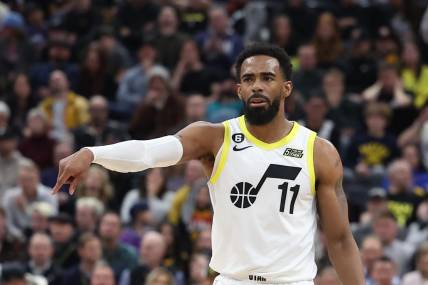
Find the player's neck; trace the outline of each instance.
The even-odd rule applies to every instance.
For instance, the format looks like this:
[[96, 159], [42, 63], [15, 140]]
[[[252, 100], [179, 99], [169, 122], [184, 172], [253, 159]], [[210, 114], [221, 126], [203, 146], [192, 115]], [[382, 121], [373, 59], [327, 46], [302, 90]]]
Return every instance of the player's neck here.
[[278, 141], [288, 134], [291, 130], [294, 124], [282, 116], [278, 114], [271, 122], [265, 125], [250, 125], [246, 120], [246, 126], [250, 133], [258, 139], [264, 142], [269, 143], [273, 143]]

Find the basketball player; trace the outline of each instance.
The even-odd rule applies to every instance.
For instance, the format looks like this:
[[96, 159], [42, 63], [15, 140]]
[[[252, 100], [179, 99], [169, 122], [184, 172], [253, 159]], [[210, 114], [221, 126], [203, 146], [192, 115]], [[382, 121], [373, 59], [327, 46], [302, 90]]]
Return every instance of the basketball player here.
[[74, 192], [83, 174], [93, 162], [112, 170], [123, 172], [134, 172], [156, 167], [165, 167], [197, 158], [203, 162], [209, 181], [209, 188], [214, 211], [212, 234], [212, 256], [210, 267], [221, 274], [215, 280], [215, 285], [244, 284], [281, 284], [312, 285], [317, 270], [314, 258], [314, 241], [316, 232], [318, 211], [321, 226], [327, 238], [329, 256], [340, 278], [344, 285], [363, 285], [363, 271], [357, 247], [349, 228], [346, 198], [342, 188], [342, 164], [336, 149], [327, 141], [320, 138], [313, 132], [295, 122], [289, 121], [284, 117], [284, 101], [292, 91], [290, 59], [281, 48], [259, 44], [246, 48], [237, 59], [236, 68], [238, 81], [237, 92], [244, 105], [244, 116], [216, 124], [201, 122], [194, 123], [184, 128], [175, 135], [142, 141], [127, 141], [112, 145], [84, 148], [61, 161], [58, 179], [53, 191], [57, 193], [63, 184], [70, 183], [70, 193]]

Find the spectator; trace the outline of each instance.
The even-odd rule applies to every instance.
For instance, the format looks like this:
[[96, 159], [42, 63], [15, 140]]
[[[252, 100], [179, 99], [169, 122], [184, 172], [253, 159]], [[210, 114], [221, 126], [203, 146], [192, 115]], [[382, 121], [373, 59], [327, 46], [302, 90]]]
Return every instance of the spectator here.
[[101, 95], [94, 95], [89, 102], [89, 110], [90, 118], [88, 123], [73, 131], [74, 137], [75, 149], [77, 150], [86, 146], [92, 146], [115, 143], [128, 138], [128, 134], [122, 129], [123, 127], [118, 123], [109, 119], [108, 101]]
[[214, 101], [208, 104], [207, 109], [207, 120], [214, 123], [219, 123], [224, 121], [238, 116], [242, 113], [243, 103], [236, 95], [235, 84], [235, 80], [232, 78], [227, 78], [221, 82], [217, 84], [213, 84], [213, 91], [211, 97]]
[[109, 176], [107, 170], [96, 165], [90, 166], [90, 168], [79, 187], [80, 188], [77, 195], [78, 198], [83, 197], [93, 197], [97, 199], [101, 202], [108, 208], [109, 203], [113, 196], [113, 187], [110, 181]]
[[153, 221], [153, 216], [149, 209], [149, 205], [145, 202], [139, 202], [133, 205], [130, 210], [130, 218], [129, 227], [125, 228], [122, 232], [120, 239], [120, 241], [133, 247], [137, 250], [139, 250], [141, 240], [145, 233], [153, 229], [154, 222]]
[[52, 259], [54, 250], [52, 241], [50, 237], [46, 234], [42, 233], [35, 233], [31, 238], [29, 244], [29, 254], [30, 260], [25, 264], [26, 269], [25, 270], [31, 274], [44, 276], [47, 280], [49, 285], [62, 285], [62, 273]]
[[0, 208], [0, 264], [2, 264], [13, 261], [22, 261], [25, 257], [25, 252], [24, 243], [18, 239], [12, 236], [9, 231], [7, 225], [7, 219], [5, 210], [2, 208]]
[[103, 256], [106, 261], [112, 268], [114, 272], [117, 280], [121, 276], [122, 272], [127, 269], [132, 269], [137, 266], [138, 261], [136, 253], [134, 249], [127, 245], [122, 243], [119, 239], [122, 229], [119, 216], [113, 212], [107, 212], [101, 219], [99, 229], [100, 237], [102, 241], [103, 245]]
[[138, 58], [138, 64], [126, 71], [119, 84], [117, 95], [118, 111], [125, 113], [134, 111], [137, 105], [141, 104], [147, 92], [147, 75], [150, 69], [156, 64], [157, 58], [157, 51], [151, 41], [145, 41], [139, 49], [137, 54]]
[[184, 176], [185, 178], [184, 184], [177, 190], [174, 196], [170, 210], [168, 214], [168, 219], [172, 224], [177, 225], [179, 222], [181, 217], [181, 213], [184, 205], [188, 198], [191, 192], [192, 187], [197, 180], [204, 177], [203, 166], [200, 161], [192, 160], [187, 163]]
[[129, 270], [122, 276], [120, 284], [123, 285], [137, 285], [144, 284], [148, 275], [150, 271], [162, 265], [165, 256], [166, 250], [166, 244], [164, 239], [162, 235], [154, 231], [150, 231], [152, 232], [147, 232], [142, 240], [140, 248], [140, 258], [141, 262], [138, 266], [131, 270]]
[[301, 100], [306, 101], [310, 96], [321, 88], [322, 76], [321, 72], [317, 67], [317, 63], [316, 50], [314, 45], [310, 44], [305, 44], [298, 47], [298, 69], [293, 73], [292, 80], [294, 88], [301, 96]]
[[160, 8], [158, 4], [151, 1], [137, 0], [125, 0], [127, 1], [122, 1], [117, 10], [117, 15], [115, 18], [115, 26], [120, 39], [126, 46], [126, 47], [132, 51], [136, 50], [139, 45], [142, 34], [147, 36], [154, 33], [156, 20], [158, 16]]
[[209, 10], [209, 25], [206, 31], [196, 35], [195, 39], [202, 51], [205, 57], [208, 66], [217, 67], [226, 71], [228, 71], [233, 61], [243, 48], [243, 43], [241, 38], [230, 27], [230, 20], [225, 10], [220, 7], [216, 7]]
[[130, 210], [132, 206], [139, 202], [146, 202], [152, 215], [154, 224], [159, 224], [165, 217], [171, 206], [174, 195], [173, 191], [167, 191], [167, 177], [164, 170], [160, 168], [149, 169], [145, 177], [142, 178], [139, 189], [133, 189], [127, 193], [122, 204], [121, 213], [122, 220], [126, 223], [130, 221]]
[[[100, 50], [101, 54], [105, 61], [106, 75], [109, 78], [113, 79], [114, 81], [109, 83], [109, 87], [114, 89], [108, 94], [116, 94], [117, 84], [122, 74], [126, 69], [130, 67], [131, 63], [131, 58], [129, 52], [114, 35], [113, 30], [109, 27], [105, 26], [100, 28], [99, 33], [98, 41], [97, 43]], [[107, 98], [111, 101], [115, 101], [115, 98]]]
[[91, 275], [91, 278], [90, 285], [115, 285], [116, 283], [114, 276], [114, 273], [111, 267], [105, 264], [99, 263], [95, 268]]
[[271, 36], [270, 40], [273, 44], [277, 45], [285, 50], [289, 56], [295, 56], [297, 52], [297, 43], [294, 37], [294, 30], [291, 24], [290, 19], [288, 16], [282, 14], [275, 17], [272, 21], [272, 27], [270, 32]]
[[319, 16], [317, 26], [314, 35], [313, 43], [316, 51], [316, 56], [318, 61], [318, 65], [322, 68], [329, 68], [337, 65], [339, 57], [342, 55], [343, 49], [339, 31], [337, 21], [334, 15], [328, 12], [324, 12]]
[[75, 228], [72, 219], [70, 215], [63, 213], [61, 213], [55, 216], [54, 216], [49, 219], [49, 232], [52, 238], [54, 246], [53, 262], [59, 267], [64, 270], [73, 267], [79, 263], [79, 257], [77, 251], [77, 244]]
[[[356, 29], [352, 32], [351, 49], [349, 58], [345, 61], [344, 65], [346, 77], [346, 83], [347, 91], [359, 94], [368, 87], [375, 83], [377, 76], [377, 63], [371, 51], [372, 45], [369, 35], [364, 31], [360, 29]], [[361, 100], [360, 96], [356, 97]]]
[[175, 69], [176, 65], [178, 62], [183, 44], [185, 40], [185, 35], [178, 31], [179, 22], [177, 12], [174, 7], [170, 6], [163, 6], [160, 11], [158, 18], [158, 33], [154, 40], [154, 45], [158, 53], [160, 63], [171, 71]]
[[59, 140], [64, 139], [66, 133], [71, 129], [81, 126], [89, 120], [88, 107], [88, 103], [86, 99], [76, 94], [69, 89], [69, 83], [65, 73], [56, 69], [50, 74], [49, 88], [51, 95], [43, 100], [40, 106], [47, 116], [53, 127], [53, 137]]
[[101, 261], [102, 255], [102, 249], [101, 242], [98, 237], [97, 237], [91, 233], [85, 233], [80, 236], [78, 244], [78, 252], [80, 259], [79, 264], [71, 268], [63, 274], [63, 285], [74, 285], [78, 284], [80, 285], [89, 284], [91, 275], [92, 275], [97, 265]]
[[208, 277], [208, 273], [209, 267], [208, 268], [209, 261], [207, 256], [202, 254], [194, 254], [191, 259], [190, 264], [189, 284], [192, 285], [203, 285], [210, 284], [210, 281]]
[[27, 120], [27, 114], [32, 108], [36, 107], [37, 100], [32, 92], [32, 89], [27, 75], [23, 73], [19, 73], [16, 77], [13, 84], [13, 91], [6, 97], [6, 101], [11, 110], [9, 121], [11, 126], [23, 129]]
[[21, 154], [26, 157], [32, 160], [37, 164], [38, 168], [42, 171], [52, 166], [53, 160], [53, 150], [55, 143], [53, 139], [49, 137], [49, 129], [48, 120], [46, 116], [42, 111], [37, 109], [33, 109], [28, 113], [27, 120], [26, 128], [24, 132], [24, 137], [21, 141], [18, 148]]
[[171, 84], [173, 89], [180, 92], [182, 94], [187, 95], [193, 93], [199, 93], [206, 97], [210, 95], [212, 83], [219, 80], [221, 76], [217, 70], [204, 65], [201, 59], [199, 50], [197, 44], [192, 40], [187, 40], [182, 43], [179, 59], [174, 71]]
[[0, 102], [0, 135], [3, 135], [9, 127], [9, 123], [10, 117], [11, 112], [9, 107], [5, 102], [1, 101]]
[[428, 227], [427, 229], [428, 221], [428, 200], [424, 200], [418, 207], [416, 217], [417, 215], [417, 220], [409, 225], [407, 228], [407, 233], [405, 241], [409, 244], [413, 245], [415, 248], [419, 248], [424, 242], [428, 240]]
[[18, 186], [7, 190], [4, 196], [2, 203], [7, 215], [9, 229], [14, 236], [19, 237], [23, 237], [25, 229], [30, 227], [31, 223], [31, 217], [29, 213], [29, 210], [34, 203], [39, 202], [45, 202], [51, 205], [55, 211], [57, 211], [58, 205], [56, 198], [50, 194], [51, 190], [50, 188], [46, 187], [39, 183], [39, 172], [36, 165], [28, 160], [21, 163], [18, 174], [19, 178]]
[[414, 97], [413, 101], [414, 105], [418, 108], [422, 108], [427, 101], [428, 97], [428, 66], [423, 63], [420, 57], [420, 52], [415, 42], [406, 42], [403, 49], [401, 58], [402, 58], [403, 67], [401, 73], [401, 77], [403, 84], [404, 89], [409, 92], [413, 93]]
[[424, 190], [413, 185], [412, 173], [410, 165], [406, 160], [395, 160], [388, 166], [388, 176], [390, 184], [388, 190], [388, 208], [395, 217], [399, 225], [402, 226], [408, 225], [412, 222], [416, 220], [416, 212], [417, 208], [425, 194]]
[[27, 279], [25, 275], [25, 271], [23, 267], [19, 264], [15, 263], [9, 263], [11, 264], [6, 264], [2, 269], [2, 273], [0, 277], [0, 281], [2, 285], [27, 285]]
[[148, 274], [146, 282], [147, 285], [174, 285], [176, 284], [174, 280], [173, 275], [167, 270], [163, 268], [155, 268]]
[[422, 163], [422, 155], [418, 144], [406, 144], [402, 149], [402, 158], [410, 164], [412, 171], [414, 179], [414, 185], [417, 185], [425, 189], [428, 189], [427, 174], [425, 168]]
[[206, 98], [199, 94], [191, 94], [193, 95], [189, 95], [186, 99], [186, 103], [185, 112], [186, 114], [185, 119], [186, 125], [192, 123], [205, 120], [205, 119], [207, 115], [207, 102]]
[[318, 136], [328, 140], [340, 150], [340, 132], [334, 121], [326, 118], [328, 110], [328, 106], [325, 98], [321, 96], [311, 96], [307, 101], [304, 106], [305, 114], [305, 119], [299, 121], [300, 124], [318, 133]]
[[369, 190], [368, 194], [368, 198], [366, 204], [366, 211], [361, 214], [360, 217], [359, 222], [353, 232], [354, 237], [357, 243], [361, 245], [363, 238], [372, 232], [372, 224], [375, 218], [381, 213], [387, 210], [387, 205], [388, 206], [386, 197], [387, 197], [385, 190], [379, 187], [376, 187]]
[[17, 72], [25, 69], [31, 64], [33, 59], [30, 45], [28, 39], [25, 35], [25, 23], [23, 18], [19, 12], [9, 11], [7, 14], [2, 24], [0, 40], [0, 48], [3, 52], [0, 57], [0, 68], [2, 80], [4, 80], [12, 72]]
[[24, 159], [17, 149], [18, 138], [18, 134], [14, 130], [8, 129], [0, 135], [0, 200], [3, 201], [4, 194], [7, 189], [17, 186], [18, 177], [18, 173], [19, 165]]
[[104, 94], [108, 98], [114, 98], [115, 96], [111, 93], [113, 88], [115, 87], [109, 86], [109, 82], [115, 81], [113, 78], [108, 78], [106, 67], [106, 61], [99, 47], [95, 44], [88, 47], [84, 55], [80, 68], [80, 74], [78, 84], [76, 90], [77, 92], [86, 98], [89, 98], [96, 94]]
[[402, 281], [402, 285], [422, 285], [428, 282], [428, 248], [427, 244], [423, 244], [419, 249], [416, 255], [416, 270], [408, 273], [404, 276]]
[[[63, 30], [59, 30], [59, 35], [50, 39], [47, 49], [48, 59], [32, 66], [29, 71], [30, 81], [36, 96], [41, 99], [49, 95], [49, 91], [45, 87], [49, 85], [50, 74], [56, 70], [63, 70], [70, 82], [72, 88], [76, 86], [79, 70], [77, 64], [72, 62], [72, 57], [71, 46], [69, 42], [66, 38], [69, 35]], [[52, 28], [50, 32], [51, 33], [55, 32]]]
[[395, 262], [391, 259], [388, 257], [382, 257], [374, 261], [372, 270], [371, 275], [373, 282], [367, 284], [371, 285], [394, 285], [399, 284], [399, 281], [395, 282], [394, 278], [396, 274], [396, 269]]
[[101, 201], [94, 197], [81, 197], [76, 202], [76, 206], [75, 219], [78, 232], [82, 233], [86, 232], [95, 233], [98, 223], [100, 219], [104, 212], [104, 206]]
[[192, 240], [196, 240], [197, 237], [200, 232], [211, 227], [213, 215], [213, 212], [209, 197], [209, 190], [207, 186], [207, 179], [199, 179], [193, 183], [191, 191], [188, 196], [182, 208], [181, 213], [181, 221], [186, 227], [189, 233]]
[[30, 227], [25, 230], [24, 234], [29, 238], [36, 233], [47, 233], [49, 226], [49, 218], [56, 214], [56, 210], [49, 204], [45, 202], [35, 202], [29, 210], [31, 216], [31, 220]]
[[[408, 271], [410, 265], [409, 263], [412, 256], [414, 252], [413, 246], [397, 239], [398, 231], [398, 225], [394, 215], [389, 212], [383, 212], [374, 220], [373, 227], [373, 231], [377, 237], [381, 240], [384, 250], [384, 254], [393, 260], [397, 267], [397, 271], [400, 276], [402, 274]], [[373, 279], [373, 273], [375, 269], [373, 264], [373, 270], [371, 275]]]
[[367, 236], [362, 243], [360, 251], [364, 268], [365, 274], [366, 283], [369, 284], [371, 280], [370, 276], [373, 268], [373, 265], [375, 261], [383, 256], [383, 247], [381, 242], [379, 238], [375, 236]]
[[357, 133], [353, 138], [349, 147], [345, 161], [345, 165], [355, 170], [356, 174], [360, 176], [371, 176], [384, 173], [386, 165], [399, 154], [395, 139], [392, 135], [388, 133], [386, 127], [391, 114], [391, 110], [387, 105], [379, 103], [370, 103], [365, 110], [365, 122], [367, 127], [367, 131], [363, 133]]
[[341, 143], [345, 140], [350, 140], [350, 135], [352, 135], [360, 125], [361, 117], [361, 106], [359, 105], [351, 94], [345, 94], [346, 90], [344, 74], [339, 69], [331, 69], [324, 74], [322, 82], [322, 90], [327, 102], [329, 108], [328, 109], [327, 117], [335, 123], [341, 130]]
[[[48, 168], [41, 172], [41, 183], [44, 185], [52, 188], [55, 184], [58, 176], [59, 164], [60, 160], [72, 154], [72, 147], [70, 143], [66, 142], [62, 142], [55, 145], [53, 149], [53, 167]], [[59, 208], [60, 212], [67, 212], [72, 214], [74, 211], [73, 204], [69, 202], [73, 199], [65, 192], [68, 188], [67, 186], [62, 188], [62, 192], [58, 193], [58, 198]]]
[[399, 76], [398, 71], [394, 65], [386, 64], [381, 64], [379, 68], [378, 77], [377, 82], [373, 85], [363, 91], [362, 95], [364, 100], [368, 102], [376, 101], [379, 102], [385, 102], [389, 104], [392, 108], [404, 107], [408, 106], [411, 102], [411, 98], [406, 94], [404, 90]]
[[184, 5], [180, 5], [180, 2], [175, 4], [179, 5], [180, 10], [179, 14], [181, 18], [180, 20], [181, 26], [180, 30], [187, 34], [192, 34], [190, 35], [197, 34], [205, 30], [207, 25], [208, 19], [208, 10], [211, 4], [211, 1], [201, 0], [197, 0], [190, 3], [181, 3]]
[[129, 130], [131, 135], [134, 139], [148, 139], [168, 134], [170, 130], [171, 130], [177, 126], [178, 122], [181, 122], [184, 116], [184, 104], [181, 99], [172, 92], [169, 80], [170, 80], [169, 74], [167, 70], [161, 67], [153, 67], [148, 74], [148, 92], [142, 104], [137, 109], [131, 121]]

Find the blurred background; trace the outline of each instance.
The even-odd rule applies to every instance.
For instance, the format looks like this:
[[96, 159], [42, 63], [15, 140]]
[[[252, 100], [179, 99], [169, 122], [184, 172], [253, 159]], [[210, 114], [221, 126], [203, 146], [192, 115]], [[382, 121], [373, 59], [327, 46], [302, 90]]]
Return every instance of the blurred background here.
[[[84, 146], [104, 145], [128, 139], [148, 139], [173, 133], [190, 123], [201, 120], [220, 122], [241, 114], [241, 103], [236, 95], [233, 62], [243, 48], [253, 42], [269, 42], [280, 46], [292, 57], [294, 89], [286, 104], [286, 116], [313, 130], [333, 143], [340, 152], [345, 169], [344, 188], [347, 193], [352, 230], [359, 246], [368, 285], [428, 285], [428, 15], [428, 0], [290, 0], [286, 1], [142, 0], [17, 0], [0, 2], [0, 284], [105, 285], [209, 285], [217, 273], [210, 271], [212, 207], [201, 164], [197, 161], [165, 169], [154, 169], [135, 174], [117, 174], [92, 165], [75, 196], [69, 196], [65, 190], [55, 197], [49, 193], [56, 180], [59, 160]], [[325, 250], [325, 239], [320, 229], [316, 242], [316, 256], [319, 270], [316, 285], [340, 285]]]

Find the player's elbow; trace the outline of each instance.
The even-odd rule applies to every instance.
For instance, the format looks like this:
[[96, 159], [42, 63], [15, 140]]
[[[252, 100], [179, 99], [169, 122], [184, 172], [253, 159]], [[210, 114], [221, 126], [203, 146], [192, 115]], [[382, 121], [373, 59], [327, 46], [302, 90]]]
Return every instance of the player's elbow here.
[[327, 241], [327, 245], [329, 249], [342, 249], [355, 245], [355, 241], [350, 230], [348, 229], [344, 229], [331, 234], [326, 234]]

